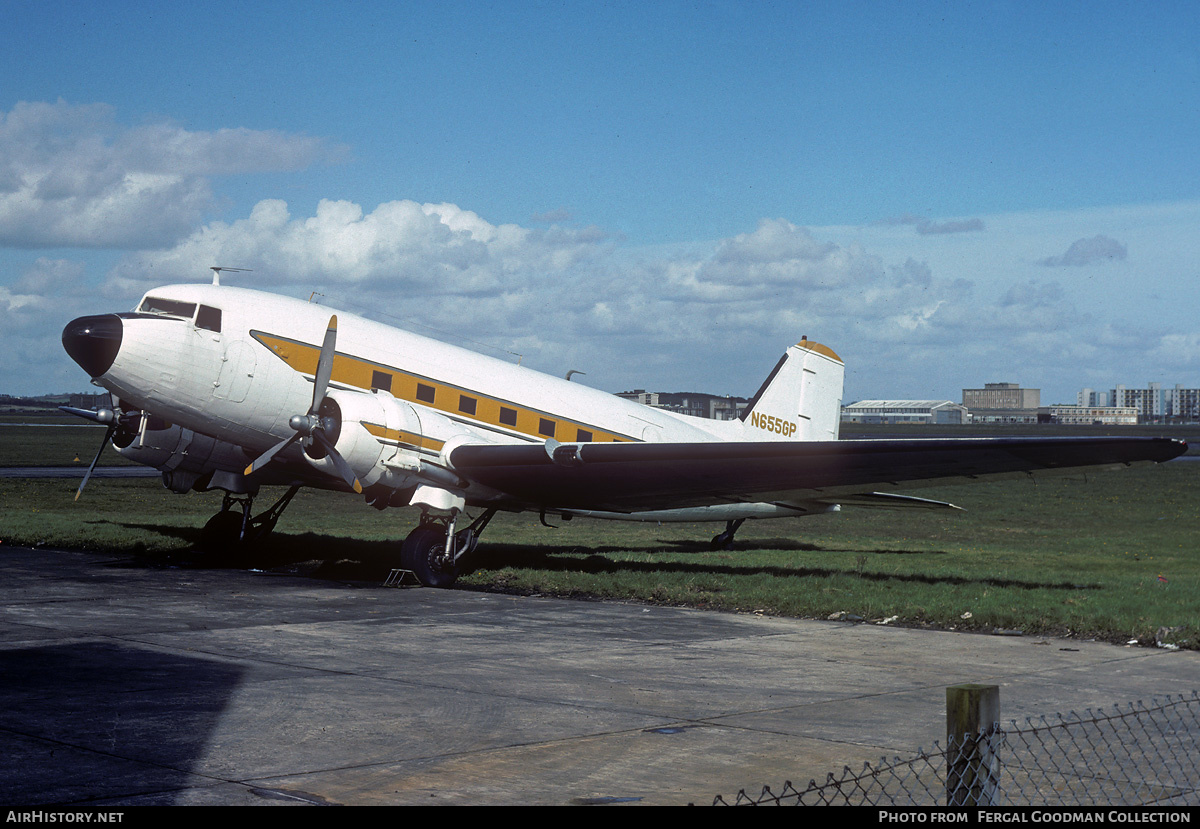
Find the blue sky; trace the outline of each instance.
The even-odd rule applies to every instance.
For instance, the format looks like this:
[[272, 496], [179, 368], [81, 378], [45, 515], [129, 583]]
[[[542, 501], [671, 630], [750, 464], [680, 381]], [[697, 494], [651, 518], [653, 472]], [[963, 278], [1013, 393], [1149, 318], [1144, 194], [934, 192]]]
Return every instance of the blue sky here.
[[56, 3], [4, 1], [0, 9], [0, 339], [11, 359], [0, 367], [0, 392], [35, 393], [85, 388], [86, 380], [57, 344], [62, 325], [75, 314], [128, 308], [154, 284], [204, 279], [212, 263], [254, 268], [238, 284], [306, 297], [315, 289], [336, 307], [382, 309], [393, 318], [524, 355], [525, 364], [557, 374], [576, 368], [596, 387], [753, 393], [785, 346], [805, 335], [834, 347], [847, 361], [847, 397], [958, 398], [962, 389], [1001, 379], [1043, 389], [1043, 402], [1072, 401], [1078, 388], [1157, 383], [1200, 386], [1200, 232], [1200, 7], [1193, 3], [532, 3]]

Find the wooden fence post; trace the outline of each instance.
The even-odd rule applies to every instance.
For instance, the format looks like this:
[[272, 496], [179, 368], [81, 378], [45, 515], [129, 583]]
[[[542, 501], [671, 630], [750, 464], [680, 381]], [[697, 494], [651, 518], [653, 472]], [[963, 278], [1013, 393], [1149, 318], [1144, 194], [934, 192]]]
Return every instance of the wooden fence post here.
[[991, 805], [997, 793], [999, 766], [991, 741], [1000, 717], [999, 687], [995, 685], [964, 684], [947, 688], [947, 761], [946, 802], [948, 806], [970, 806]]

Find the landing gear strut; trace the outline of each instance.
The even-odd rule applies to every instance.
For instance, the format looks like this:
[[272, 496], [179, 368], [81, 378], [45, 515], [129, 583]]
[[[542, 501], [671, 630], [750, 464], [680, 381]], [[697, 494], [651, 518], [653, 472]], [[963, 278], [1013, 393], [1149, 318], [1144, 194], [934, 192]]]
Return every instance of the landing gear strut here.
[[712, 550], [734, 550], [733, 543], [734, 536], [737, 530], [745, 520], [744, 518], [727, 521], [725, 530], [714, 537], [710, 544]]
[[433, 587], [450, 587], [462, 571], [463, 559], [475, 550], [479, 536], [497, 510], [489, 509], [463, 530], [456, 530], [458, 511], [453, 511], [447, 519], [434, 519], [424, 515], [421, 524], [408, 535], [401, 547], [401, 567], [414, 573], [422, 585]]
[[[251, 517], [253, 496], [248, 494], [241, 497], [225, 492], [221, 510], [207, 522], [201, 533], [201, 547], [212, 553], [235, 545], [256, 543], [269, 535], [281, 515], [300, 488], [294, 485], [270, 508], [257, 516]], [[234, 506], [239, 506], [241, 510], [235, 511]]]

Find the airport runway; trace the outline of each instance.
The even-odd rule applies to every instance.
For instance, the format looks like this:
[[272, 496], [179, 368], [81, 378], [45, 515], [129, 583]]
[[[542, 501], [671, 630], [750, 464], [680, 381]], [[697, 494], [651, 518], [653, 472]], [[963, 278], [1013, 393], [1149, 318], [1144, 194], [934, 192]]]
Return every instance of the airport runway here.
[[82, 804], [99, 808], [173, 804], [709, 804], [715, 796], [798, 784], [887, 756], [907, 756], [944, 738], [944, 687], [965, 682], [1000, 684], [1003, 720], [1123, 704], [1158, 695], [1190, 694], [1200, 681], [1200, 654], [1031, 637], [996, 637], [643, 606], [320, 581], [299, 576], [212, 569], [158, 569], [100, 554], [0, 547], [0, 678], [0, 802], [6, 807]]

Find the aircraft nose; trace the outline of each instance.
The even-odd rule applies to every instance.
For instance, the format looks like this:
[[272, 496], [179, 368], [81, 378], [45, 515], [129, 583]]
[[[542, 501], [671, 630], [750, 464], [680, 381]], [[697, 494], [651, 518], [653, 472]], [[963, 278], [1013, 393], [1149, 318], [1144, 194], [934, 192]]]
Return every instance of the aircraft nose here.
[[121, 345], [123, 329], [121, 319], [114, 314], [106, 314], [81, 317], [71, 321], [63, 330], [62, 339], [63, 345], [69, 356], [93, 378], [99, 377], [106, 373], [113, 364]]

